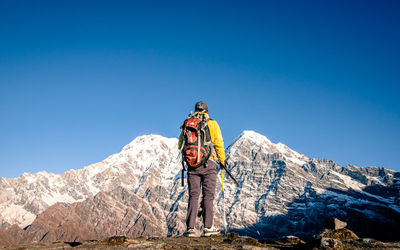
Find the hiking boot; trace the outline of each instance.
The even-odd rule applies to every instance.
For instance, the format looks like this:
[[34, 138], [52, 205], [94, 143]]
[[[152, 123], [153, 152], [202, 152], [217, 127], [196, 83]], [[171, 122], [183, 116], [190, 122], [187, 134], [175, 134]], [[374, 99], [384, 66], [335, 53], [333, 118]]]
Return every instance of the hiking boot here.
[[193, 228], [189, 228], [184, 232], [183, 236], [188, 237], [193, 237], [197, 236], [195, 234], [195, 230]]
[[213, 235], [219, 235], [220, 233], [219, 229], [215, 228], [216, 227], [213, 227], [209, 228], [205, 228], [203, 232], [203, 236], [207, 236], [206, 237]]

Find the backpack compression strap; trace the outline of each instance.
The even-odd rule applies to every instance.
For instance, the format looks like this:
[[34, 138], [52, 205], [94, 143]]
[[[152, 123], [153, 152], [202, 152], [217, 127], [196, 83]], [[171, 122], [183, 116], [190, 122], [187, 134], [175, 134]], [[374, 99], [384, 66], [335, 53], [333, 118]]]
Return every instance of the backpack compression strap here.
[[[205, 131], [204, 130], [204, 128], [209, 125], [208, 124], [209, 118], [205, 119], [206, 118], [203, 111], [202, 113], [201, 111], [200, 116], [201, 114], [200, 130], [197, 131], [198, 135], [198, 140], [197, 157], [197, 163], [201, 162], [200, 161], [200, 157], [201, 135], [201, 130]], [[203, 139], [204, 141], [204, 145], [206, 141], [206, 135], [205, 134]]]
[[201, 162], [200, 161], [200, 150], [201, 142], [200, 144], [201, 138], [201, 130], [203, 129], [204, 113], [202, 112], [201, 114], [200, 129], [198, 130], [197, 131], [198, 136], [197, 134], [198, 139], [197, 137], [198, 142], [197, 153], [197, 163]]

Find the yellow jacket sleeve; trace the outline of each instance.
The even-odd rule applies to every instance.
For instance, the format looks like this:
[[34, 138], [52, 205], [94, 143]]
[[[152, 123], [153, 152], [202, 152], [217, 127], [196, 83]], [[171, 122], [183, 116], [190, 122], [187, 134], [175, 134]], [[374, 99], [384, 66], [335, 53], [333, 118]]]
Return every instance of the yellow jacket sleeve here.
[[215, 150], [218, 158], [221, 163], [224, 163], [225, 161], [225, 157], [224, 144], [222, 134], [220, 128], [218, 124], [215, 120], [210, 120], [208, 121], [209, 131], [210, 129], [211, 140], [214, 145]]

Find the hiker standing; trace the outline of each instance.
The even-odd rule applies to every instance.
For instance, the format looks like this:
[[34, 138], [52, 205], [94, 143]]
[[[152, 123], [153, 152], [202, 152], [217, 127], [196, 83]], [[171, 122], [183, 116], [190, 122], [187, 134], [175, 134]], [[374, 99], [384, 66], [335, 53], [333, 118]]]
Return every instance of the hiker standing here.
[[219, 234], [219, 230], [213, 226], [214, 206], [214, 198], [216, 185], [218, 161], [225, 165], [225, 156], [223, 139], [220, 128], [217, 122], [209, 118], [208, 109], [206, 102], [201, 101], [196, 103], [195, 108], [195, 113], [187, 118], [181, 128], [183, 128], [179, 138], [179, 147], [182, 151], [182, 154], [188, 169], [189, 198], [186, 222], [187, 229], [183, 235], [189, 237], [194, 237], [195, 233], [194, 229], [197, 215], [198, 215], [198, 203], [201, 191], [202, 197], [201, 205], [204, 229], [203, 236], [209, 236]]

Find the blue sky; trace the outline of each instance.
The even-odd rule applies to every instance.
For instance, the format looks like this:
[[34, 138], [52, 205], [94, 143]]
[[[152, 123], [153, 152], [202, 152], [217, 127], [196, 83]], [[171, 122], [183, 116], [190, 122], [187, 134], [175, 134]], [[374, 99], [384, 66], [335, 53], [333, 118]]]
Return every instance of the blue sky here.
[[208, 102], [211, 116], [219, 122], [227, 146], [244, 130], [253, 130], [266, 136], [273, 142], [281, 142], [310, 157], [331, 159], [343, 166], [350, 163], [360, 166], [380, 166], [400, 171], [398, 158], [400, 150], [400, 60], [400, 3], [396, 1], [0, 1], [0, 177], [16, 177], [25, 172], [45, 171], [59, 173], [98, 162], [115, 153], [137, 136], [150, 133], [177, 138], [180, 124], [199, 99]]

